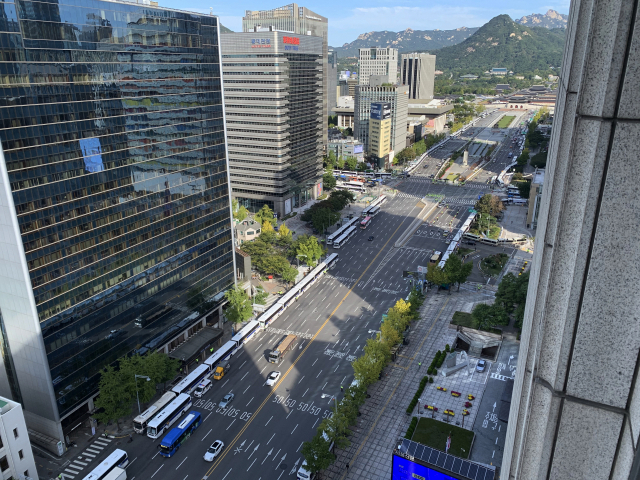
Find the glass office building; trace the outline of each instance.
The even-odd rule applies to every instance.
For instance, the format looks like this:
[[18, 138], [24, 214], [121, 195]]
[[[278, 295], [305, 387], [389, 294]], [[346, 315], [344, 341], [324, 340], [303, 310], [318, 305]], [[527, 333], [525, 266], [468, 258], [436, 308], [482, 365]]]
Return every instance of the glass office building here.
[[205, 297], [218, 302], [235, 279], [217, 17], [162, 8], [149, 4], [93, 0], [23, 1], [0, 3], [0, 174], [0, 327], [0, 394], [22, 403], [29, 426], [58, 440], [78, 414], [91, 410], [100, 370], [124, 355], [156, 350], [204, 322], [185, 307], [188, 290], [201, 289]]

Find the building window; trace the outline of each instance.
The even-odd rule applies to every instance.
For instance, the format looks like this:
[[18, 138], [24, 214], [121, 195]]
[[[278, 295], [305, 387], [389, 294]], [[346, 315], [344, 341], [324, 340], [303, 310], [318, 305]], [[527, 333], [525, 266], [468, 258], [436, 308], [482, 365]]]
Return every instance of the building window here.
[[18, 455], [19, 453], [19, 458], [22, 460], [24, 458], [23, 451], [21, 450], [19, 450]]
[[0, 449], [3, 448], [3, 443], [1, 435], [0, 438]]
[[19, 436], [17, 428], [14, 428], [13, 430], [14, 438], [16, 438], [16, 440]]
[[4, 457], [0, 458], [0, 471], [4, 471], [8, 469], [9, 467], [9, 465], [6, 456], [2, 456]]
[[28, 470], [25, 470], [24, 475], [25, 477], [29, 477], [29, 473]]

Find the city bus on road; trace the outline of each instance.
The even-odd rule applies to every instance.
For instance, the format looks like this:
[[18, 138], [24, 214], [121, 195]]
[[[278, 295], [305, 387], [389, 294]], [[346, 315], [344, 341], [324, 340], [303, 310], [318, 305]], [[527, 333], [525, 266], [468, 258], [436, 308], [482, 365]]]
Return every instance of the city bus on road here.
[[127, 466], [129, 462], [127, 453], [123, 450], [117, 449], [111, 454], [86, 476], [83, 480], [102, 480], [113, 470], [118, 467], [123, 469]]
[[178, 395], [184, 393], [191, 394], [194, 389], [199, 385], [201, 381], [209, 377], [210, 371], [209, 366], [205, 365], [200, 365], [183, 379], [183, 380], [172, 388], [172, 391]]
[[367, 216], [371, 217], [375, 217], [380, 211], [381, 208], [380, 205], [377, 205], [372, 207]]
[[338, 249], [342, 246], [354, 235], [357, 230], [356, 226], [351, 226], [344, 234], [333, 242], [333, 248]]
[[365, 189], [364, 184], [360, 182], [348, 181], [346, 182], [338, 182], [336, 188], [339, 189], [347, 190], [356, 192], [361, 193], [365, 193]]
[[162, 410], [166, 406], [176, 397], [176, 393], [171, 391], [165, 393], [161, 398], [147, 409], [141, 414], [134, 418], [133, 423], [134, 432], [145, 435], [148, 423], [156, 417]]
[[191, 411], [178, 426], [172, 429], [163, 439], [158, 447], [161, 455], [168, 458], [175, 454], [180, 447], [202, 423], [202, 418], [200, 413], [196, 411]]
[[161, 435], [181, 416], [192, 406], [192, 401], [189, 394], [180, 394], [151, 421], [149, 423], [147, 427], [147, 436], [153, 439], [157, 438]]
[[438, 262], [439, 261], [442, 254], [442, 252], [438, 251], [434, 251], [434, 252], [430, 260], [430, 263], [434, 264]]
[[372, 217], [368, 216], [361, 221], [360, 225], [360, 229], [365, 230], [369, 225], [371, 223]]
[[332, 234], [328, 235], [326, 241], [327, 245], [332, 245], [334, 241], [342, 236], [350, 227], [355, 225], [359, 220], [356, 216], [350, 220]]

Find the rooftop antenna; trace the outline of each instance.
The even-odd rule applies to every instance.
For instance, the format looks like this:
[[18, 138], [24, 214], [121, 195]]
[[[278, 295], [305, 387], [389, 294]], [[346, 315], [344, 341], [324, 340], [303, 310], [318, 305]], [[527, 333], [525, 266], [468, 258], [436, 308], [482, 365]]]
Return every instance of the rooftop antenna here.
[[210, 14], [212, 17], [213, 13], [213, 9], [214, 8], [210, 7]]

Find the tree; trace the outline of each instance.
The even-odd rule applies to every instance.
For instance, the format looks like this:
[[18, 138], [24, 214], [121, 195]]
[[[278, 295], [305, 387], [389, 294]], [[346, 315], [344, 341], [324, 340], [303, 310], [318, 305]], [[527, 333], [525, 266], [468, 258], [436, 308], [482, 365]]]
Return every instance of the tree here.
[[266, 305], [266, 301], [268, 297], [269, 293], [264, 290], [260, 285], [258, 288], [257, 286], [256, 292], [253, 298], [255, 304], [262, 305]]
[[343, 133], [348, 137], [353, 136], [353, 131], [351, 127], [347, 127], [344, 131]]
[[473, 265], [471, 262], [463, 263], [461, 257], [455, 254], [449, 256], [444, 266], [444, 270], [451, 284], [458, 284], [458, 292], [461, 283], [464, 283], [472, 271]]
[[384, 342], [386, 342], [389, 347], [393, 347], [401, 342], [402, 338], [400, 334], [395, 327], [392, 322], [387, 319], [387, 320], [382, 323], [380, 328], [381, 332], [381, 337]]
[[320, 209], [315, 209], [312, 213], [311, 221], [313, 226], [317, 231], [322, 232], [330, 226], [335, 224], [340, 218], [340, 214], [328, 208], [318, 208]]
[[486, 110], [486, 107], [483, 105], [479, 104], [475, 106], [475, 111], [476, 115], [480, 115], [482, 113]]
[[496, 304], [491, 305], [479, 304], [475, 306], [472, 312], [472, 316], [479, 329], [484, 330], [488, 330], [498, 325], [508, 325], [509, 321], [509, 317], [504, 308]]
[[485, 215], [496, 216], [504, 210], [504, 205], [497, 196], [489, 194], [485, 194], [475, 203], [474, 209], [479, 213]]
[[213, 302], [207, 300], [203, 293], [201, 287], [194, 287], [188, 291], [187, 296], [187, 307], [194, 311], [198, 312], [201, 315], [203, 315], [210, 311], [213, 308], [214, 304]]
[[337, 182], [334, 176], [330, 173], [324, 173], [322, 179], [323, 177], [323, 187], [328, 190], [334, 189], [337, 183]]
[[225, 312], [227, 319], [233, 323], [240, 323], [248, 320], [253, 314], [253, 309], [250, 297], [247, 295], [246, 291], [235, 286], [225, 292], [225, 297], [228, 302]]
[[343, 170], [345, 165], [345, 162], [342, 156], [339, 156], [337, 160], [336, 165], [339, 170]]
[[517, 182], [517, 186], [519, 191], [520, 196], [527, 199], [529, 198], [530, 192], [531, 182], [529, 181], [524, 181], [520, 182]]
[[316, 263], [322, 256], [324, 252], [323, 247], [318, 242], [315, 236], [304, 235], [297, 244], [295, 251], [295, 257], [304, 258], [304, 262], [311, 267], [315, 267]]
[[296, 268], [292, 267], [290, 265], [284, 269], [281, 273], [281, 276], [284, 281], [288, 283], [292, 283], [296, 281], [295, 280], [298, 274], [298, 270]]
[[95, 400], [94, 404], [96, 411], [93, 416], [99, 421], [106, 424], [110, 422], [115, 421], [119, 430], [118, 420], [121, 418], [131, 414], [134, 397], [127, 383], [122, 381], [122, 377], [119, 372], [113, 366], [109, 365], [102, 371], [99, 386], [100, 396]]
[[357, 158], [355, 157], [347, 157], [345, 161], [345, 165], [347, 169], [351, 171], [355, 171], [357, 166]]
[[243, 206], [239, 205], [237, 199], [233, 199], [232, 202], [232, 206], [233, 216], [236, 221], [241, 222], [248, 216], [248, 210]]
[[290, 246], [293, 240], [292, 237], [292, 233], [284, 223], [280, 227], [278, 233], [278, 238], [277, 242], [280, 247], [286, 248]]
[[409, 301], [411, 316], [411, 318], [415, 320], [418, 319], [419, 313], [419, 309], [424, 302], [424, 295], [420, 289], [414, 287], [411, 291], [409, 297]]
[[264, 220], [262, 224], [262, 233], [275, 233], [275, 231], [273, 225], [271, 221], [268, 221]]
[[309, 442], [303, 442], [301, 452], [307, 463], [306, 469], [313, 473], [316, 473], [329, 467], [334, 461], [335, 457], [329, 449], [330, 443], [323, 438], [322, 433], [319, 429]]
[[273, 225], [276, 221], [273, 215], [273, 212], [267, 204], [264, 204], [262, 208], [256, 213], [254, 217], [256, 221], [263, 225], [265, 221], [269, 222]]
[[429, 284], [438, 286], [438, 288], [442, 285], [449, 283], [448, 277], [442, 268], [441, 268], [436, 264], [428, 263], [427, 268], [426, 279]]

